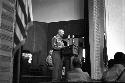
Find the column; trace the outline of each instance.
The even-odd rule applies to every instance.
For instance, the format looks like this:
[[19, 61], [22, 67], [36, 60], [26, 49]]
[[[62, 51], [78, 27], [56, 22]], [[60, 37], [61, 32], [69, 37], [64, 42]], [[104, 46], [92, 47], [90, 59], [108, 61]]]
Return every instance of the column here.
[[89, 0], [89, 36], [90, 48], [90, 52], [91, 68], [91, 78], [94, 79], [98, 80], [102, 78], [103, 68], [104, 67], [103, 64], [104, 66], [103, 61], [103, 55], [104, 39], [104, 0]]

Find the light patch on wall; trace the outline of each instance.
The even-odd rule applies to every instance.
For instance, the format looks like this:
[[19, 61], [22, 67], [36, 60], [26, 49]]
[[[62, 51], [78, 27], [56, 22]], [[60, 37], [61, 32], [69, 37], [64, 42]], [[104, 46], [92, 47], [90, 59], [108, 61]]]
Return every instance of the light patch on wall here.
[[84, 59], [85, 57], [85, 49], [83, 49], [83, 54], [82, 52]]
[[108, 59], [112, 59], [114, 58], [114, 54], [119, 51], [122, 52], [124, 52], [125, 54], [125, 36], [124, 38], [125, 34], [125, 23], [124, 25], [125, 21], [125, 11], [124, 9], [125, 5], [125, 1], [123, 0], [106, 0], [106, 20], [107, 36], [107, 47]]
[[[50, 22], [65, 21], [72, 20], [83, 19], [84, 16], [83, 11], [84, 13], [84, 6], [83, 8], [84, 2], [82, 5], [83, 0], [33, 0], [33, 9], [34, 21], [46, 22]], [[83, 15], [81, 15], [82, 13]]]

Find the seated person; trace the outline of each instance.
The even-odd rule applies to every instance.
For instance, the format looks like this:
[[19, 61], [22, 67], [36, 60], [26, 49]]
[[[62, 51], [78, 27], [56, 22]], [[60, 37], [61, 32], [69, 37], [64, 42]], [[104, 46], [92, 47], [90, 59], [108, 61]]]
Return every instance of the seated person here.
[[[124, 53], [121, 52], [118, 52], [114, 55], [114, 63], [113, 63], [114, 65], [106, 71], [103, 73], [103, 77], [102, 78], [104, 81], [110, 82], [113, 81], [113, 82], [116, 82], [119, 81], [119, 82], [125, 82], [125, 79], [124, 78], [125, 78], [125, 75], [124, 75], [124, 77], [123, 77], [123, 73], [125, 74], [124, 70], [125, 70], [124, 64], [125, 65], [125, 60], [124, 58], [125, 56]], [[123, 78], [123, 79], [122, 78]]]
[[50, 68], [54, 67], [53, 66], [52, 57], [53, 50], [51, 50], [50, 49], [49, 54], [46, 59], [47, 66]]
[[46, 59], [47, 71], [47, 75], [51, 77], [52, 75], [53, 65], [52, 56], [53, 50], [51, 50], [50, 49], [49, 54]]
[[108, 62], [108, 68], [111, 68], [114, 64], [114, 59], [110, 59]]
[[69, 71], [67, 76], [68, 82], [85, 82], [90, 81], [90, 78], [88, 73], [87, 72], [83, 72], [81, 68], [81, 60], [77, 57], [76, 56], [73, 60], [73, 67], [74, 67], [72, 71]]
[[82, 62], [82, 66], [81, 67], [82, 71], [87, 72], [87, 65], [85, 61], [85, 58], [83, 56], [81, 60]]

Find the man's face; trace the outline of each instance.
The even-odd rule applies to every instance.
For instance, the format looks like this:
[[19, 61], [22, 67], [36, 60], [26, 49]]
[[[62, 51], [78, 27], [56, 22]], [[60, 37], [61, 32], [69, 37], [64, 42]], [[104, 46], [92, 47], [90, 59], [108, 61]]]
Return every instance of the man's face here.
[[59, 34], [62, 38], [64, 34], [64, 31], [63, 30], [59, 30]]

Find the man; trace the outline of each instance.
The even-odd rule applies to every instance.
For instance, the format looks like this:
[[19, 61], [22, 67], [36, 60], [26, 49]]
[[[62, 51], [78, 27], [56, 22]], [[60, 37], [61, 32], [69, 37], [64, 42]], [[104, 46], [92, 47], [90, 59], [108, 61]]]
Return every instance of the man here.
[[73, 70], [68, 72], [68, 77], [67, 75], [68, 79], [68, 82], [90, 82], [91, 80], [91, 79], [88, 73], [87, 72], [83, 72], [81, 68], [81, 61], [78, 57], [74, 57], [73, 62], [72, 61], [74, 69]]
[[108, 70], [104, 72], [103, 77], [102, 79], [107, 82], [118, 82], [116, 81], [121, 82], [125, 82], [125, 78], [124, 80], [125, 76], [125, 71], [124, 73], [125, 69], [125, 57], [124, 53], [120, 52], [116, 52], [118, 53], [115, 53], [114, 57], [113, 66], [108, 69]]
[[53, 67], [52, 77], [52, 81], [55, 82], [57, 82], [61, 80], [62, 70], [62, 63], [60, 51], [62, 47], [63, 49], [64, 45], [64, 42], [63, 44], [62, 38], [64, 34], [64, 30], [60, 29], [58, 30], [58, 34], [52, 38], [52, 44], [53, 52], [52, 57], [53, 65], [54, 69]]

